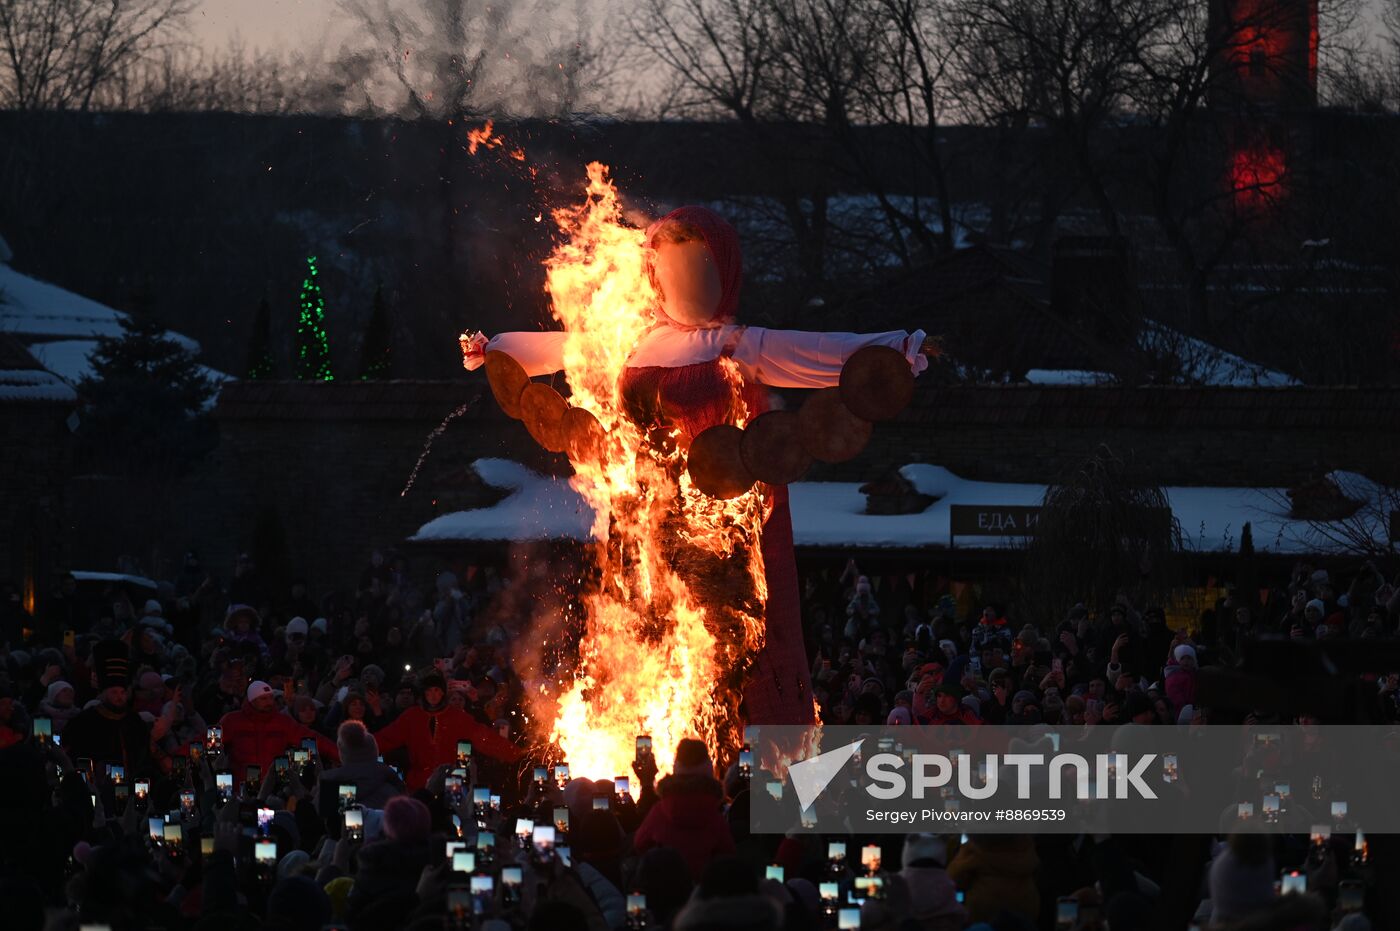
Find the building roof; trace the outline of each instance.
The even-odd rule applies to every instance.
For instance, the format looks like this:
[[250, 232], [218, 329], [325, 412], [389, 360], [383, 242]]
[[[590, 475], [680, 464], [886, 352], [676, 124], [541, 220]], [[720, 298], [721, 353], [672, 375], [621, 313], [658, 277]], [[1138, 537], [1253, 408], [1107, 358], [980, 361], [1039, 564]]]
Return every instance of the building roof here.
[[[120, 337], [125, 332], [122, 323], [127, 314], [57, 286], [20, 273], [8, 264], [8, 251], [0, 249], [0, 337], [8, 341], [10, 348], [0, 354], [0, 369], [38, 368], [46, 370], [72, 387], [92, 373], [90, 358], [100, 339]], [[194, 356], [201, 349], [197, 342], [179, 333], [168, 331], [164, 334]], [[201, 366], [203, 373], [217, 383], [227, 381], [227, 374]], [[27, 358], [28, 363], [18, 359], [14, 347]]]
[[[1023, 546], [1025, 536], [953, 536], [952, 507], [1039, 507], [1047, 491], [1044, 484], [971, 481], [935, 464], [910, 464], [898, 470], [913, 488], [933, 502], [920, 512], [907, 514], [870, 514], [859, 482], [797, 482], [789, 486], [794, 542], [797, 547], [839, 547], [906, 550], [941, 547], [996, 549]], [[503, 488], [508, 493], [492, 505], [437, 516], [410, 537], [411, 542], [589, 540], [596, 531], [593, 510], [570, 487], [567, 479], [542, 476], [514, 462], [481, 458], [474, 466], [488, 484]], [[1337, 540], [1309, 522], [1291, 517], [1287, 489], [1240, 487], [1171, 487], [1163, 489], [1181, 531], [1185, 549], [1203, 552], [1235, 551], [1242, 526], [1251, 523], [1257, 552], [1325, 554], [1337, 548]], [[1375, 483], [1360, 475], [1338, 472], [1328, 476], [1354, 500], [1380, 500], [1381, 491]], [[1384, 532], [1377, 524], [1372, 533]]]

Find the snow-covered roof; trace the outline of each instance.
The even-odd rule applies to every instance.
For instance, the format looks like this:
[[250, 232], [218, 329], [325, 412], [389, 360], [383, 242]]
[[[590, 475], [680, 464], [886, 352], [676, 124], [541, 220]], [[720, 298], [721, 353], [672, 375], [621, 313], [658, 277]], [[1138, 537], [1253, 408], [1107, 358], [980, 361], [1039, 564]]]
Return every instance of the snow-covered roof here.
[[1145, 319], [1138, 341], [1143, 350], [1160, 354], [1170, 353], [1177, 356], [1183, 365], [1185, 379], [1192, 384], [1238, 387], [1285, 387], [1299, 385], [1298, 381], [1285, 373], [1270, 369], [1252, 362], [1212, 344], [1188, 335], [1156, 321]]
[[[960, 548], [1003, 548], [1023, 545], [1025, 537], [950, 537], [952, 506], [1037, 506], [1044, 500], [1045, 484], [985, 482], [965, 479], [938, 465], [910, 464], [899, 471], [921, 493], [938, 499], [920, 514], [874, 515], [865, 513], [867, 501], [859, 483], [801, 482], [789, 485], [794, 538], [796, 546], [907, 549], [956, 546]], [[565, 479], [541, 476], [515, 462], [485, 458], [474, 465], [487, 483], [512, 493], [493, 506], [443, 515], [423, 526], [411, 540], [422, 541], [588, 539], [594, 515]], [[1286, 490], [1280, 488], [1170, 487], [1164, 489], [1188, 549], [1201, 552], [1236, 551], [1243, 524], [1252, 523], [1255, 550], [1264, 553], [1326, 553], [1335, 548], [1333, 542], [1307, 522], [1289, 518]], [[1381, 490], [1366, 477], [1350, 473], [1333, 473], [1330, 477], [1353, 499], [1378, 501]]]
[[[854, 546], [874, 548], [908, 548], [955, 545], [960, 548], [997, 548], [1019, 545], [1025, 538], [958, 536], [955, 541], [950, 536], [952, 506], [1038, 506], [1043, 501], [1046, 485], [973, 481], [959, 477], [943, 467], [925, 464], [905, 465], [899, 472], [921, 493], [939, 498], [922, 513], [907, 515], [865, 515], [866, 498], [854, 483], [796, 483], [789, 486], [795, 542], [800, 546]], [[1188, 549], [1205, 552], [1231, 551], [1237, 548], [1243, 523], [1251, 523], [1256, 552], [1307, 553], [1326, 551], [1325, 541], [1315, 539], [1309, 524], [1288, 517], [1286, 489], [1277, 488], [1203, 487], [1166, 487], [1165, 492]], [[1353, 495], [1361, 485], [1374, 487], [1362, 476], [1334, 474]]]
[[[0, 332], [12, 334], [25, 344], [30, 354], [45, 368], [70, 385], [75, 385], [92, 372], [90, 358], [99, 337], [120, 337], [124, 333], [121, 322], [128, 315], [90, 299], [18, 272], [0, 259]], [[168, 330], [165, 335], [193, 355], [198, 355], [201, 346], [194, 339]], [[230, 380], [227, 374], [201, 365], [204, 375], [217, 383]]]
[[424, 525], [410, 539], [417, 542], [445, 540], [505, 541], [570, 540], [582, 541], [590, 538], [594, 517], [593, 511], [566, 480], [542, 476], [517, 462], [486, 457], [473, 462], [473, 468], [487, 485], [510, 492], [493, 506], [445, 514]]
[[[91, 356], [98, 346], [97, 340], [58, 340], [31, 344], [28, 348], [29, 352], [44, 368], [58, 376], [71, 385], [76, 385], [85, 377], [92, 374]], [[207, 366], [198, 365], [199, 372], [217, 385], [233, 380], [231, 376]], [[218, 394], [217, 389], [205, 405], [205, 409], [212, 409], [217, 402]], [[182, 345], [189, 341], [180, 337]], [[168, 333], [173, 338], [178, 334]]]
[[76, 393], [70, 385], [52, 373], [39, 369], [0, 369], [0, 401], [25, 401], [66, 403], [76, 401]]
[[160, 588], [156, 582], [148, 578], [127, 574], [96, 571], [81, 571], [75, 570], [70, 573], [76, 581], [89, 581], [120, 582], [154, 590]]
[[1025, 375], [1025, 382], [1036, 385], [1094, 385], [1110, 383], [1114, 380], [1111, 373], [1086, 370], [1070, 369], [1029, 369]]
[[[27, 341], [84, 337], [118, 337], [122, 335], [121, 321], [126, 315], [102, 304], [54, 285], [20, 273], [8, 265], [0, 262], [0, 331], [11, 332]], [[192, 353], [199, 352], [199, 343], [180, 334], [168, 334]]]

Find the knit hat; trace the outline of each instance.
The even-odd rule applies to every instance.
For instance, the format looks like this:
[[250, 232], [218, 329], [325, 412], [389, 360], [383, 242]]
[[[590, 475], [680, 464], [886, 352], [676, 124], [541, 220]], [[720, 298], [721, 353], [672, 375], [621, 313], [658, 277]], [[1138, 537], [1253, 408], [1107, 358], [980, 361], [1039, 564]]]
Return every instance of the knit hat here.
[[908, 725], [912, 724], [912, 716], [909, 708], [905, 706], [895, 706], [888, 714], [886, 720], [886, 725]]
[[1038, 704], [1035, 695], [1032, 691], [1023, 689], [1015, 693], [1013, 697], [1013, 704], [1018, 702], [1024, 704]]
[[1173, 652], [1173, 657], [1179, 663], [1184, 656], [1190, 656], [1193, 661], [1197, 659], [1196, 650], [1189, 644], [1182, 643], [1176, 646]]
[[282, 856], [277, 866], [276, 875], [279, 880], [287, 879], [299, 875], [304, 867], [311, 862], [310, 854], [300, 849], [294, 849]]
[[939, 866], [946, 866], [947, 854], [945, 842], [936, 835], [927, 833], [909, 834], [905, 840], [902, 853], [902, 867], [908, 868], [918, 865], [928, 865], [927, 860]]
[[425, 693], [430, 688], [439, 688], [446, 692], [446, 680], [442, 673], [435, 668], [433, 668], [422, 674], [418, 680], [418, 685], [420, 692]]
[[66, 681], [62, 680], [55, 680], [48, 686], [45, 697], [45, 701], [51, 704], [55, 701], [58, 695], [64, 690], [75, 691], [72, 685]]
[[126, 646], [118, 640], [102, 640], [92, 647], [92, 665], [97, 676], [99, 690], [120, 686], [128, 687], [130, 678], [130, 663]]
[[383, 810], [382, 819], [382, 830], [385, 836], [392, 840], [407, 842], [418, 842], [427, 840], [431, 831], [432, 823], [431, 814], [424, 803], [410, 796], [397, 796], [390, 800]]
[[311, 623], [310, 628], [312, 630], [324, 634], [328, 631], [328, 620], [324, 617], [318, 617]]
[[981, 704], [979, 698], [973, 695], [967, 695], [962, 698], [961, 702], [962, 706], [973, 712], [976, 716], [980, 717]]
[[343, 920], [348, 909], [348, 899], [355, 880], [351, 877], [341, 876], [330, 881], [324, 887], [325, 894], [329, 897], [332, 908], [332, 918], [338, 921]]
[[155, 599], [148, 599], [145, 603], [143, 611], [147, 615], [153, 615], [158, 616], [162, 615], [163, 611], [161, 603]]
[[255, 680], [249, 684], [246, 690], [246, 700], [251, 703], [262, 696], [273, 696], [273, 689], [267, 682], [260, 680]]
[[1312, 599], [1307, 602], [1305, 606], [1305, 612], [1308, 610], [1316, 610], [1320, 617], [1325, 614], [1325, 603], [1320, 599]]
[[687, 738], [680, 741], [677, 747], [673, 769], [673, 774], [679, 776], [692, 775], [714, 777], [714, 768], [704, 743], [695, 739]]
[[308, 632], [309, 626], [305, 618], [298, 616], [292, 618], [285, 627], [284, 635], [289, 639], [295, 635], [306, 636]]

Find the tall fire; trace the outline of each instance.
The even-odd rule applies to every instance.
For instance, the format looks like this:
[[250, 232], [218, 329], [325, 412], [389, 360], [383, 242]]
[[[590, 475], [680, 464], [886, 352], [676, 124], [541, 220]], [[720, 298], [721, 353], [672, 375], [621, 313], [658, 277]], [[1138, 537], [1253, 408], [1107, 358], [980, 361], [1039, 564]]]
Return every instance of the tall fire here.
[[[562, 749], [575, 774], [601, 778], [630, 772], [637, 734], [652, 736], [659, 766], [669, 767], [671, 749], [684, 737], [696, 735], [712, 746], [736, 746], [740, 738], [738, 709], [745, 663], [762, 647], [765, 580], [758, 540], [766, 507], [759, 485], [737, 498], [718, 500], [695, 491], [685, 470], [681, 433], [649, 434], [628, 418], [619, 386], [628, 354], [654, 322], [657, 297], [647, 276], [645, 234], [624, 222], [617, 192], [603, 164], [589, 164], [587, 194], [582, 204], [553, 212], [564, 241], [545, 262], [553, 314], [565, 330], [564, 368], [572, 406], [588, 411], [601, 426], [602, 440], [583, 455], [575, 453], [573, 485], [596, 512], [596, 581], [583, 595], [585, 627], [573, 676], [551, 688], [541, 686], [537, 711], [550, 724], [548, 738]], [[740, 424], [746, 415], [736, 382], [734, 402]]]

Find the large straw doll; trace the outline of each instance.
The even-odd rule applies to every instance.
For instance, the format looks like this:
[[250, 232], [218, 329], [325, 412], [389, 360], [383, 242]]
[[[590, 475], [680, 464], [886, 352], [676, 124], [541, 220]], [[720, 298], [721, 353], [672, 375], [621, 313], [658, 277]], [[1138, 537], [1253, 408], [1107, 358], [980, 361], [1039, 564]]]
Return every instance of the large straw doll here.
[[[879, 365], [900, 367], [899, 378], [910, 380], [926, 368], [931, 347], [922, 330], [865, 334], [800, 332], [736, 325], [743, 265], [736, 231], [707, 207], [687, 206], [673, 211], [647, 229], [648, 271], [658, 299], [654, 323], [632, 351], [618, 388], [628, 417], [654, 437], [673, 437], [682, 451], [689, 451], [691, 475], [695, 475], [702, 444], [732, 428], [711, 429], [743, 420], [753, 427], [768, 424], [786, 434], [786, 447], [810, 462], [794, 429], [797, 415], [785, 412], [787, 427], [770, 413], [766, 387], [832, 389], [843, 383], [843, 366], [861, 349], [884, 347], [868, 355]], [[803, 634], [786, 477], [772, 475], [758, 485], [767, 508], [759, 541], [768, 597], [760, 612], [766, 629], [757, 657], [749, 657], [743, 688], [744, 712], [749, 723], [800, 724], [814, 721], [814, 705]], [[465, 367], [478, 368], [488, 352], [501, 351], [515, 360], [530, 377], [562, 370], [564, 332], [520, 333], [464, 337]], [[847, 411], [832, 391], [820, 430], [808, 430], [807, 444], [827, 442], [858, 451], [868, 434], [870, 422]]]

